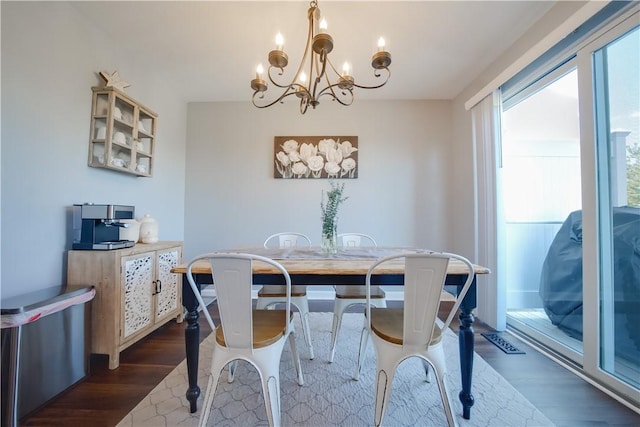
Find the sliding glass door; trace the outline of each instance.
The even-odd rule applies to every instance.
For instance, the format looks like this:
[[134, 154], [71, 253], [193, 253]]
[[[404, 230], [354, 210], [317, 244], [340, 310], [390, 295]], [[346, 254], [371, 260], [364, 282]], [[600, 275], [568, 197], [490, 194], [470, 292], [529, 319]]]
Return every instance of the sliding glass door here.
[[498, 194], [498, 281], [498, 288], [506, 289], [507, 326], [530, 337], [572, 367], [634, 405], [640, 405], [640, 136], [640, 12], [636, 9], [600, 28], [593, 35], [577, 42], [574, 48], [536, 77], [532, 76], [519, 92], [505, 97], [502, 110]]
[[590, 203], [589, 234], [585, 235], [585, 258], [589, 263], [585, 265], [585, 284], [587, 289], [585, 313], [590, 315], [585, 321], [585, 328], [594, 331], [584, 343], [594, 350], [584, 360], [584, 369], [605, 383], [637, 399], [640, 387], [640, 126], [640, 31], [637, 13], [579, 51], [579, 63], [585, 70], [580, 82], [582, 88], [591, 88], [590, 109], [584, 108], [586, 119], [583, 129], [589, 136], [584, 145], [594, 155], [593, 172], [594, 191], [589, 195]]
[[504, 239], [499, 247], [503, 254], [500, 258], [503, 262], [507, 294], [506, 303], [508, 325], [530, 334], [535, 333], [539, 341], [581, 363], [582, 345], [582, 250], [579, 231], [581, 210], [581, 176], [580, 137], [577, 70], [574, 61], [569, 61], [506, 102], [502, 116], [502, 183], [503, 219], [501, 223]]

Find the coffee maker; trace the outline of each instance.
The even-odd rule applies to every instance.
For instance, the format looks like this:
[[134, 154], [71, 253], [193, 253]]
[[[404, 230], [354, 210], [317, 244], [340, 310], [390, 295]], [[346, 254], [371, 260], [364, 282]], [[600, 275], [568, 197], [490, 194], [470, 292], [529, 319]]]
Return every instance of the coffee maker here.
[[73, 238], [72, 249], [77, 250], [109, 250], [125, 248], [134, 246], [136, 242], [129, 240], [120, 240], [119, 236], [120, 232], [120, 228], [129, 226], [129, 224], [119, 221], [125, 219], [133, 219], [135, 211], [133, 206], [85, 203], [73, 205]]

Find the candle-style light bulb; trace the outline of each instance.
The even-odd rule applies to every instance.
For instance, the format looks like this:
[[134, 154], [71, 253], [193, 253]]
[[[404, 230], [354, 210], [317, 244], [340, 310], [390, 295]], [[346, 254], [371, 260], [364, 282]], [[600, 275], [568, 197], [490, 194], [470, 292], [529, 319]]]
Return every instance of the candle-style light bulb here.
[[256, 79], [260, 79], [260, 81], [263, 77], [264, 69], [262, 65], [263, 64], [259, 64], [256, 69]]
[[283, 37], [281, 33], [277, 33], [275, 40], [276, 44], [276, 50], [282, 51], [283, 49], [284, 41]]
[[305, 73], [301, 72], [298, 76], [298, 85], [295, 90], [296, 96], [302, 99], [306, 98], [308, 94], [308, 92], [306, 86], [306, 80], [307, 78]]
[[385, 50], [385, 41], [383, 37], [380, 37], [378, 41], [378, 51], [381, 52]]
[[342, 76], [349, 76], [350, 74], [350, 66], [348, 62], [344, 62], [342, 69], [343, 73], [342, 72]]
[[325, 18], [322, 18], [319, 25], [319, 29], [321, 33], [325, 33], [327, 30], [327, 22]]

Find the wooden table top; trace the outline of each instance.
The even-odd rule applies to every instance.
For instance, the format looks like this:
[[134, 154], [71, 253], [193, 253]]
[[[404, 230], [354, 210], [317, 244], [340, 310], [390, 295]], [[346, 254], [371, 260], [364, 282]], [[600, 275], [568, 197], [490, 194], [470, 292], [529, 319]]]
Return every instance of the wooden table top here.
[[[351, 257], [347, 258], [298, 258], [274, 259], [279, 263], [292, 275], [300, 274], [313, 275], [365, 275], [376, 258], [365, 258], [359, 259]], [[376, 274], [404, 274], [404, 262], [401, 258], [381, 264], [376, 270]], [[253, 260], [253, 274], [280, 274], [279, 270], [269, 264], [261, 261]], [[467, 269], [465, 264], [458, 260], [451, 258], [448, 268], [448, 274], [467, 274]], [[211, 270], [208, 261], [202, 260], [195, 263], [192, 269], [193, 274], [210, 274]], [[185, 274], [189, 263], [185, 263], [172, 268], [171, 273]], [[474, 264], [474, 274], [490, 274], [490, 269]], [[243, 248], [248, 253], [257, 253], [249, 250], [251, 248]]]

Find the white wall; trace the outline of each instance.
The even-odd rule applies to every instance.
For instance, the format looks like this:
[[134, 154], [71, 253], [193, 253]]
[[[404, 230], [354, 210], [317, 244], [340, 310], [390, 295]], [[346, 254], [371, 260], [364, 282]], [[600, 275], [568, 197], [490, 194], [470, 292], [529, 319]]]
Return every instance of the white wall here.
[[[186, 106], [176, 95], [176, 88], [167, 87], [167, 82], [153, 80], [153, 73], [135, 58], [128, 58], [102, 34], [95, 31], [87, 20], [68, 4], [59, 2], [1, 2], [2, 82], [2, 180], [1, 200], [2, 210], [2, 298], [64, 283], [66, 266], [66, 250], [70, 248], [70, 206], [84, 202], [130, 204], [136, 206], [136, 214], [151, 213], [159, 222], [161, 240], [182, 240], [184, 227], [184, 201]], [[104, 84], [97, 72], [115, 70], [132, 85], [126, 92], [159, 114], [154, 172], [153, 178], [142, 178], [87, 166], [92, 87]]]
[[345, 194], [350, 198], [340, 207], [338, 232], [365, 232], [373, 235], [380, 245], [412, 245], [449, 250], [451, 157], [451, 109], [449, 101], [362, 101], [357, 99], [351, 107], [344, 107], [328, 101], [302, 115], [298, 112], [298, 104], [293, 100], [264, 109], [257, 109], [249, 103], [191, 103], [188, 108], [185, 234], [185, 257], [191, 257], [203, 252], [245, 245], [260, 245], [269, 234], [280, 231], [298, 231], [308, 234], [316, 246], [320, 243], [320, 205], [322, 190], [330, 188], [327, 180], [285, 180], [273, 178], [273, 136], [320, 135], [357, 135], [359, 139], [359, 175], [357, 179], [339, 181], [345, 183]]

